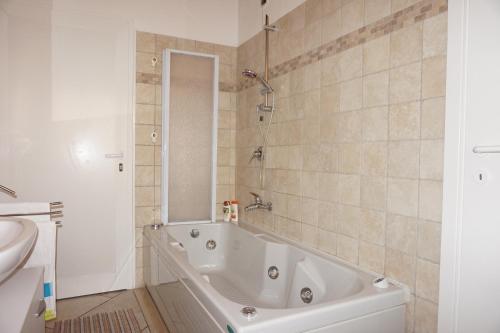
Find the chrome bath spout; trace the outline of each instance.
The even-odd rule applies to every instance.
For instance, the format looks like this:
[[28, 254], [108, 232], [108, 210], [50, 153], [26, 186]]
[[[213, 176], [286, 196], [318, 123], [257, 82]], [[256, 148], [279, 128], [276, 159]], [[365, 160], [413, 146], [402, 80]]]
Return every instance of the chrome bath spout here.
[[264, 203], [259, 195], [253, 192], [250, 192], [250, 194], [254, 196], [255, 202], [245, 207], [245, 211], [247, 212], [259, 209], [263, 209], [265, 210], [272, 211], [272, 203], [270, 202]]

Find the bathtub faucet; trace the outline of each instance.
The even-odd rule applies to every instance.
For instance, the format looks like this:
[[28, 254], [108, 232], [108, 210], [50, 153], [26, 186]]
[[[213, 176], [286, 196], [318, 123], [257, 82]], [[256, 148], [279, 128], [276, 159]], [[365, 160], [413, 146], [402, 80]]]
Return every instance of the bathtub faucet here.
[[250, 194], [254, 196], [254, 203], [249, 205], [245, 207], [245, 211], [252, 211], [258, 209], [265, 209], [269, 211], [272, 211], [272, 204], [271, 202], [263, 203], [261, 197], [257, 194], [253, 192], [249, 192]]

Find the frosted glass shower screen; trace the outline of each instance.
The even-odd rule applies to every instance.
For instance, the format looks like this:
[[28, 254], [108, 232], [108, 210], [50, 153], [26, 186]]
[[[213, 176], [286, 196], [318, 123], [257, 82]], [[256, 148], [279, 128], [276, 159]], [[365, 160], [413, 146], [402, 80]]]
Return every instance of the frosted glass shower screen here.
[[171, 222], [215, 221], [215, 185], [216, 155], [218, 72], [217, 57], [169, 50], [165, 50], [164, 57], [164, 79], [163, 142], [162, 219], [164, 223]]

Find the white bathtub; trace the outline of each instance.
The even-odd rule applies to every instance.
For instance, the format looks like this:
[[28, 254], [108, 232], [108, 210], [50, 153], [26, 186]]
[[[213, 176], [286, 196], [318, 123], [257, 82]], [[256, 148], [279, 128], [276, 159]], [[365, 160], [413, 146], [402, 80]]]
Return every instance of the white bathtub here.
[[[340, 262], [334, 258], [304, 249], [297, 245], [261, 232], [248, 225], [244, 228], [228, 223], [212, 223], [208, 224], [168, 225], [157, 231], [145, 226], [144, 271], [145, 283], [171, 332], [201, 333], [214, 332], [245, 333], [292, 333], [296, 332], [333, 333], [361, 332], [380, 333], [404, 333], [405, 294], [402, 289], [391, 284], [385, 289], [375, 288], [372, 283], [376, 276], [365, 273]], [[255, 313], [251, 316], [245, 316], [241, 310], [246, 306], [254, 307]], [[280, 274], [273, 280], [269, 275], [269, 269], [274, 265]], [[301, 291], [303, 296], [313, 296], [309, 304], [301, 299]], [[207, 249], [208, 241], [214, 241], [215, 248]], [[198, 236], [193, 238], [193, 230]]]

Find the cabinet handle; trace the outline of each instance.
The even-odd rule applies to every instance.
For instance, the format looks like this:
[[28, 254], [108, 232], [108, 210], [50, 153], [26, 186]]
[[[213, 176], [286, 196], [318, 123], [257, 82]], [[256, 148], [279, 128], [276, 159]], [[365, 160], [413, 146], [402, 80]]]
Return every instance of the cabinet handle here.
[[37, 318], [42, 316], [46, 310], [46, 304], [44, 299], [41, 299], [39, 305], [38, 311], [35, 313], [34, 314], [35, 318], [36, 316]]

